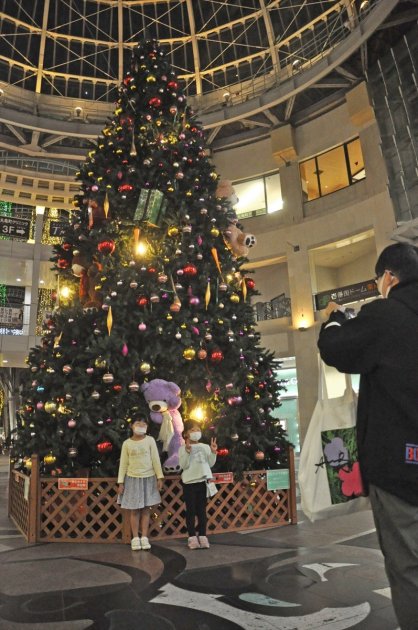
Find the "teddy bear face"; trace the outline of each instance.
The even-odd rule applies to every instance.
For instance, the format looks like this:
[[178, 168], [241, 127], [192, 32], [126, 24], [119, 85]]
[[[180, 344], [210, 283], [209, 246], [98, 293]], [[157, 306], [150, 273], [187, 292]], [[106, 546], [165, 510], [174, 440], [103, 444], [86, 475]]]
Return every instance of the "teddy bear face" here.
[[171, 409], [177, 409], [181, 404], [181, 389], [173, 382], [168, 382], [162, 379], [154, 379], [141, 385], [141, 390], [147, 403], [152, 411], [161, 412]]

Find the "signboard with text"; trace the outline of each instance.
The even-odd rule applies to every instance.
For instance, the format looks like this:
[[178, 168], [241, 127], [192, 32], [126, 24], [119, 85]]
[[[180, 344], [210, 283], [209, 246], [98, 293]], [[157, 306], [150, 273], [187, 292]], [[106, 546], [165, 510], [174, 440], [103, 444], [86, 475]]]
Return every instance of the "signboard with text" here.
[[379, 295], [377, 289], [376, 284], [374, 280], [368, 280], [366, 281], [318, 293], [314, 296], [315, 300], [315, 306], [316, 310], [321, 310], [325, 308], [330, 301], [332, 301], [342, 305], [343, 304], [354, 302], [368, 298], [374, 297]]
[[0, 215], [0, 236], [24, 240], [28, 240], [30, 235], [30, 222], [29, 220]]
[[274, 470], [267, 470], [267, 490], [288, 489], [290, 488], [290, 482], [289, 469], [276, 469]]
[[69, 223], [65, 221], [50, 221], [49, 228], [49, 236], [54, 237], [60, 237], [64, 236], [65, 232], [68, 227]]
[[23, 305], [21, 306], [12, 307], [6, 306], [0, 306], [0, 325], [2, 328], [19, 329], [23, 329]]
[[88, 478], [58, 478], [58, 490], [88, 490]]
[[229, 483], [233, 483], [234, 480], [232, 472], [226, 472], [222, 473], [215, 473], [213, 474], [213, 478], [214, 482], [220, 484], [224, 483], [225, 484]]

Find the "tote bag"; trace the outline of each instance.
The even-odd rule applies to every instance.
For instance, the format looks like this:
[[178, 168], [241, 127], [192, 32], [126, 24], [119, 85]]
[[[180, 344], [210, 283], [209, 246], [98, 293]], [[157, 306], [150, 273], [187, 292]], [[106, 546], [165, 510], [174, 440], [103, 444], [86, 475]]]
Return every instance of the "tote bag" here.
[[342, 515], [371, 507], [368, 498], [363, 496], [363, 487], [359, 468], [356, 435], [356, 420], [357, 398], [353, 390], [350, 375], [346, 375], [346, 388], [343, 396], [329, 399], [326, 384], [324, 366], [320, 360], [319, 377], [318, 400], [312, 416], [301, 452], [298, 477], [301, 496], [301, 506], [304, 513], [311, 521]]

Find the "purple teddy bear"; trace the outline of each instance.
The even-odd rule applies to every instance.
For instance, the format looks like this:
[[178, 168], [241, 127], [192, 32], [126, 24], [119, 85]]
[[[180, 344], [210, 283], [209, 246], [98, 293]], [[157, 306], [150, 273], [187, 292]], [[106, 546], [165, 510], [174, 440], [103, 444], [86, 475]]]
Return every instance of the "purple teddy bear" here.
[[150, 409], [150, 416], [152, 421], [161, 426], [158, 438], [163, 444], [163, 451], [167, 453], [167, 458], [163, 465], [164, 471], [170, 473], [179, 472], [180, 468], [178, 458], [178, 453], [180, 446], [185, 443], [182, 437], [182, 432], [184, 427], [182, 417], [178, 409], [181, 404], [181, 390], [174, 382], [170, 382], [160, 379], [154, 379], [141, 385], [141, 390]]

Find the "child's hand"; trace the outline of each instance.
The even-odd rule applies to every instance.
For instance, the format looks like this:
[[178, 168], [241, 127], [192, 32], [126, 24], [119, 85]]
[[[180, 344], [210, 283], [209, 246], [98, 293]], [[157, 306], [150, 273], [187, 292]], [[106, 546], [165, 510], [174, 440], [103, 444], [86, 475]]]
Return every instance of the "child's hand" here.
[[118, 490], [118, 494], [121, 495], [124, 493], [124, 485], [122, 482], [120, 485], [119, 483]]
[[157, 487], [159, 492], [161, 492], [163, 488], [163, 478], [162, 480], [161, 478], [157, 480]]
[[217, 452], [217, 442], [216, 438], [211, 438], [210, 448], [212, 453], [216, 454]]
[[185, 448], [186, 452], [190, 454], [191, 452], [191, 446], [190, 439], [191, 438], [187, 437], [185, 439]]

